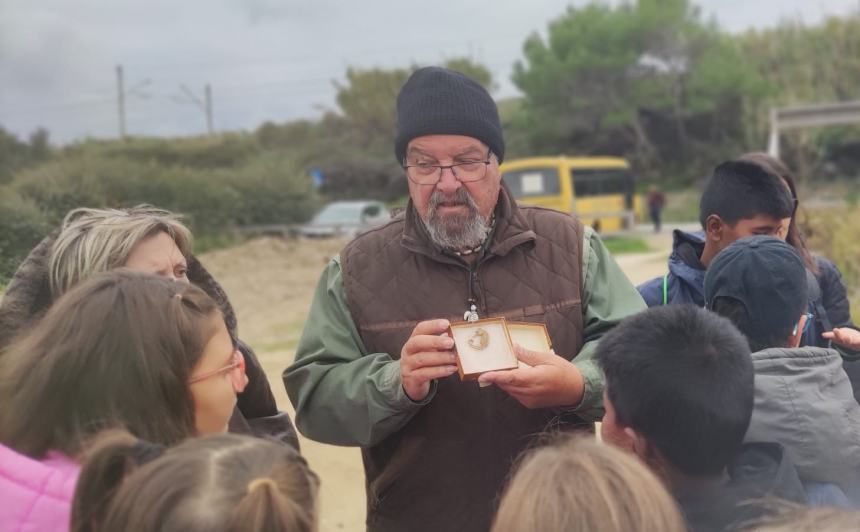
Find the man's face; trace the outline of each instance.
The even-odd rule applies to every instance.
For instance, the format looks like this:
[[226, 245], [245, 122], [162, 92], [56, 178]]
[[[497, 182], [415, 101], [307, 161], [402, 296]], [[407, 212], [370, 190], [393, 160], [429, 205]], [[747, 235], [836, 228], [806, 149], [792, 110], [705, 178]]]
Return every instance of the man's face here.
[[777, 219], [767, 215], [757, 215], [757, 216], [740, 220], [732, 226], [724, 223], [722, 225], [721, 237], [719, 243], [720, 251], [735, 241], [746, 237], [760, 235], [771, 236], [785, 241], [786, 239], [791, 218]]
[[[427, 223], [434, 218], [441, 223], [454, 226], [465, 225], [470, 217], [470, 209], [463, 201], [463, 193], [471, 198], [478, 215], [488, 220], [497, 202], [500, 188], [500, 176], [497, 159], [494, 155], [486, 169], [486, 176], [479, 181], [461, 182], [455, 177], [450, 169], [445, 169], [438, 183], [434, 185], [419, 185], [409, 180], [410, 196], [421, 218]], [[489, 150], [487, 146], [477, 139], [458, 135], [432, 135], [415, 138], [408, 144], [406, 152], [406, 163], [409, 165], [420, 164], [450, 165], [469, 161], [485, 161]]]

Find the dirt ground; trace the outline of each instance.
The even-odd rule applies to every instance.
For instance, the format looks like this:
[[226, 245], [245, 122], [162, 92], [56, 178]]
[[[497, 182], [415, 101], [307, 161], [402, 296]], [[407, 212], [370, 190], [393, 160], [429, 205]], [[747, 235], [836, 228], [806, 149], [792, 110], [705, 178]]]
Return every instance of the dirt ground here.
[[[274, 238], [261, 238], [232, 248], [204, 254], [201, 259], [226, 290], [238, 315], [240, 336], [255, 349], [266, 371], [280, 408], [294, 414], [281, 379], [282, 371], [291, 363], [319, 275], [327, 261], [343, 247], [345, 241], [329, 240], [296, 240], [286, 241]], [[363, 469], [359, 449], [325, 445], [301, 437], [302, 452], [321, 479], [321, 532], [364, 530], [365, 504]], [[640, 234], [654, 251], [644, 254], [621, 255], [616, 259], [634, 284], [664, 273], [670, 242], [669, 230], [665, 228], [662, 234], [654, 235], [643, 229]]]

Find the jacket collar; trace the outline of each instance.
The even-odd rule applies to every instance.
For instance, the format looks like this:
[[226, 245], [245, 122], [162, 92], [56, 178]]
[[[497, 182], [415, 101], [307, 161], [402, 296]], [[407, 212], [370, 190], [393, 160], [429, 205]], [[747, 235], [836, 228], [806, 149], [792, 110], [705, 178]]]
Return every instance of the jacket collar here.
[[[481, 261], [490, 255], [503, 256], [507, 254], [516, 247], [535, 241], [536, 237], [503, 181], [500, 186], [499, 196], [495, 210], [496, 225], [493, 231], [488, 249]], [[402, 245], [411, 251], [422, 254], [440, 262], [463, 264], [462, 260], [432, 242], [426, 228], [417, 211], [411, 198], [406, 208], [403, 234], [401, 238]]]

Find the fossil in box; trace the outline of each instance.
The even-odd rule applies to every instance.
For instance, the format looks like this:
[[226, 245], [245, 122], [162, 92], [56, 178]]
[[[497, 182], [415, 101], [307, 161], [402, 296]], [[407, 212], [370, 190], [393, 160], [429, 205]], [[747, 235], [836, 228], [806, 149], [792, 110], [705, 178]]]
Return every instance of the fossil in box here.
[[454, 339], [457, 356], [457, 363], [460, 376], [462, 380], [475, 380], [481, 373], [500, 370], [514, 369], [518, 367], [518, 361], [514, 352], [512, 341], [504, 318], [490, 318], [470, 322], [452, 323], [448, 334]]

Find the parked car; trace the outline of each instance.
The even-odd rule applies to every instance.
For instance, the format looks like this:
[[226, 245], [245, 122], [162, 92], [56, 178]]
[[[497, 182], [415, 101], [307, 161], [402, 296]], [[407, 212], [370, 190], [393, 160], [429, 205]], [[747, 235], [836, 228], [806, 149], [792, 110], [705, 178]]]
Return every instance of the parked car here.
[[355, 201], [339, 201], [328, 204], [311, 219], [308, 223], [298, 226], [297, 233], [301, 236], [312, 238], [341, 237], [346, 238], [352, 238], [365, 231], [386, 222], [390, 219], [390, 215], [383, 202], [368, 200], [359, 200]]

